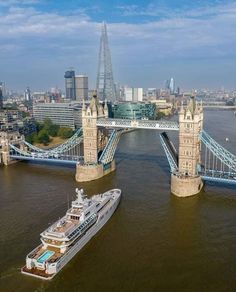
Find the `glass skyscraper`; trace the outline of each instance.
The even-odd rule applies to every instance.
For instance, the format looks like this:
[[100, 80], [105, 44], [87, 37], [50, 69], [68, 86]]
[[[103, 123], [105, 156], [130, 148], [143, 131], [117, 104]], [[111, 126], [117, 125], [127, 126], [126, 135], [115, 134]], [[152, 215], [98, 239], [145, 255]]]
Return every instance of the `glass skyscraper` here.
[[113, 107], [113, 114], [114, 118], [131, 119], [146, 119], [155, 120], [156, 118], [156, 105], [152, 103], [144, 103], [138, 102], [136, 103], [124, 103], [114, 104]]
[[0, 110], [3, 109], [3, 97], [2, 90], [0, 87]]
[[75, 76], [75, 71], [73, 70], [69, 70], [67, 71], [66, 71], [64, 76], [65, 80], [65, 84], [66, 98], [71, 100], [75, 100], [76, 98], [76, 93]]

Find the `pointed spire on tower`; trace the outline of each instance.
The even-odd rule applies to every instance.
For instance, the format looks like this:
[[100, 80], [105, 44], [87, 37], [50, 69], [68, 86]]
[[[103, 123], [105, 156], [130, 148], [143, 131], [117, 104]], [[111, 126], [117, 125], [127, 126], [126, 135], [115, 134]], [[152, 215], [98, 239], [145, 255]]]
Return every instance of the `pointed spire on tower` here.
[[104, 109], [108, 109], [107, 102], [106, 98], [105, 101]]
[[107, 101], [108, 100], [105, 100], [104, 110], [104, 114], [107, 119], [109, 114], [108, 108]]
[[103, 100], [107, 99], [115, 101], [116, 99], [115, 89], [114, 84], [112, 67], [110, 49], [109, 50], [107, 31], [106, 23], [104, 22], [103, 21], [102, 28], [102, 32], [100, 40], [99, 61], [98, 67], [97, 84], [97, 91], [99, 99]]

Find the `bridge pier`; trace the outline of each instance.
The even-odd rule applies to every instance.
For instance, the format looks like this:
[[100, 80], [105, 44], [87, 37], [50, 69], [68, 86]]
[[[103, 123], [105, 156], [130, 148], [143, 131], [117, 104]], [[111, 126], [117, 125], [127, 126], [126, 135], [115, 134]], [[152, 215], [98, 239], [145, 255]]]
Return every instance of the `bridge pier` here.
[[88, 165], [83, 165], [77, 164], [76, 171], [76, 181], [81, 182], [86, 182], [98, 179], [110, 173], [116, 169], [115, 158], [109, 165], [105, 165], [101, 163], [100, 164]]
[[171, 177], [171, 193], [179, 197], [187, 197], [192, 196], [198, 194], [201, 190], [203, 186], [203, 182], [200, 176], [193, 177], [187, 176], [183, 176], [172, 174]]
[[175, 195], [179, 197], [187, 197], [198, 194], [202, 190], [203, 184], [201, 177], [198, 173], [201, 165], [201, 147], [200, 134], [202, 130], [203, 126], [203, 109], [202, 105], [197, 105], [195, 101], [194, 97], [192, 97], [186, 109], [183, 109], [183, 104], [179, 113], [179, 147], [178, 168], [178, 172], [173, 173], [171, 176], [171, 192]]

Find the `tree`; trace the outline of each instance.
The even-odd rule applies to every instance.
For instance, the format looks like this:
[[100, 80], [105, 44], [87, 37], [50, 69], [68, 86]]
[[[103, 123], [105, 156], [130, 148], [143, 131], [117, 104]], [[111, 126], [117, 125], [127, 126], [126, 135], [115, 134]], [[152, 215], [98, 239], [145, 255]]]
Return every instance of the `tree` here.
[[52, 123], [51, 119], [48, 118], [44, 120], [44, 124], [43, 128], [47, 131], [48, 135], [52, 136], [53, 137], [57, 136], [57, 133], [59, 129], [59, 126]]
[[58, 131], [58, 136], [64, 139], [66, 139], [70, 138], [73, 134], [73, 130], [71, 128], [67, 127], [61, 127]]
[[42, 127], [44, 127], [42, 123], [36, 122], [36, 124], [37, 132], [38, 132], [44, 128]]
[[42, 143], [45, 145], [50, 142], [50, 138], [46, 130], [44, 129], [43, 129], [39, 131], [37, 138], [37, 142]]
[[50, 118], [46, 118], [44, 121], [44, 129], [47, 131], [49, 131], [53, 124]]
[[48, 131], [48, 134], [53, 137], [56, 137], [59, 130], [59, 126], [54, 124], [53, 123]]
[[38, 142], [38, 137], [37, 133], [32, 133], [34, 134], [27, 135], [25, 138], [28, 143], [32, 144], [36, 142]]
[[31, 134], [25, 137], [25, 138], [28, 143], [33, 144], [34, 143], [33, 134]]
[[22, 118], [25, 118], [30, 116], [29, 112], [21, 111]]

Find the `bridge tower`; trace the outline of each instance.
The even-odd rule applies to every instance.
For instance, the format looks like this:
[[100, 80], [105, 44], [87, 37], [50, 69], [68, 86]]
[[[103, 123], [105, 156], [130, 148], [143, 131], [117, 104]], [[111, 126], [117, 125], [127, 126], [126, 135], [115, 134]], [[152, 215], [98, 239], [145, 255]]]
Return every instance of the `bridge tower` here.
[[196, 104], [195, 98], [193, 96], [184, 110], [183, 104], [179, 113], [179, 153], [178, 168], [178, 172], [172, 174], [171, 179], [171, 192], [175, 195], [181, 197], [187, 197], [199, 193], [203, 187], [203, 183], [198, 171], [200, 167], [201, 161], [201, 148], [200, 133], [203, 127], [203, 109], [202, 104]]
[[27, 147], [23, 144], [24, 138], [23, 134], [22, 136], [18, 131], [11, 131], [7, 132], [1, 131], [0, 134], [0, 164], [7, 165], [17, 162], [17, 160], [13, 160], [10, 156], [10, 144], [17, 145], [18, 145], [21, 150], [23, 151], [27, 150], [24, 148]]
[[[83, 138], [84, 156], [84, 161], [82, 164], [80, 163], [77, 164], [76, 173], [76, 181], [82, 182], [94, 180], [99, 178], [103, 176], [109, 172], [105, 172], [102, 164], [98, 162], [99, 156], [105, 147], [107, 143], [108, 139], [108, 134], [106, 129], [99, 129], [97, 126], [97, 118], [108, 118], [108, 109], [106, 101], [104, 108], [99, 102], [95, 93], [87, 107], [83, 102], [82, 117]], [[109, 170], [111, 171], [115, 169], [115, 162], [113, 162]]]

